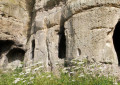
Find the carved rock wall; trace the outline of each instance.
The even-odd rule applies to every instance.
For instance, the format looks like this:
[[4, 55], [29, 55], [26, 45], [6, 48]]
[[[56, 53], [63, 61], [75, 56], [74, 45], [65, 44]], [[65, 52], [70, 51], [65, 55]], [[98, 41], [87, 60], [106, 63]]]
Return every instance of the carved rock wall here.
[[[27, 5], [33, 0], [29, 0], [29, 2], [26, 0], [0, 0], [0, 67], [3, 68], [13, 68], [21, 65], [21, 62], [25, 61], [24, 60], [24, 56], [26, 49], [26, 45], [28, 38], [28, 36], [30, 28], [30, 17], [31, 19], [30, 15], [31, 11], [28, 9], [31, 8]], [[32, 4], [31, 5], [32, 7]]]
[[[119, 49], [117, 49], [116, 43], [117, 37], [112, 35], [116, 35], [114, 31], [114, 30], [119, 29], [119, 27], [115, 25], [119, 22], [120, 14], [120, 1], [118, 0], [17, 0], [19, 1], [13, 0], [1, 0], [0, 3], [0, 48], [2, 49], [6, 46], [7, 46], [5, 50], [0, 50], [0, 53], [1, 59], [0, 63], [2, 67], [11, 67], [13, 62], [17, 62], [15, 66], [19, 66], [21, 62], [24, 62], [24, 66], [29, 66], [35, 63], [42, 62], [45, 67], [48, 71], [56, 71], [57, 67], [56, 64], [58, 63], [64, 65], [65, 61], [69, 61], [74, 58], [81, 58], [86, 57], [90, 60], [94, 61], [95, 62], [105, 63], [118, 64], [119, 56]], [[14, 59], [10, 58], [13, 56], [18, 56]], [[24, 59], [19, 57], [24, 56]], [[117, 44], [118, 46], [119, 48], [119, 44]], [[119, 32], [118, 35], [119, 37]], [[5, 63], [10, 63], [8, 64]]]
[[[68, 60], [69, 60], [75, 57], [82, 57], [80, 58], [87, 56], [88, 59], [91, 60], [98, 62], [106, 63], [110, 62], [109, 63], [117, 64], [118, 62], [116, 53], [114, 48], [113, 39], [112, 39], [115, 27], [120, 17], [119, 15], [120, 11], [119, 6], [119, 0], [113, 0], [115, 1], [107, 0], [108, 1], [102, 0], [77, 0], [75, 1], [71, 1], [71, 2], [67, 4], [69, 9], [65, 15], [65, 17], [67, 20], [65, 21], [65, 25], [66, 43], [66, 56]], [[66, 13], [66, 10], [65, 11]]]

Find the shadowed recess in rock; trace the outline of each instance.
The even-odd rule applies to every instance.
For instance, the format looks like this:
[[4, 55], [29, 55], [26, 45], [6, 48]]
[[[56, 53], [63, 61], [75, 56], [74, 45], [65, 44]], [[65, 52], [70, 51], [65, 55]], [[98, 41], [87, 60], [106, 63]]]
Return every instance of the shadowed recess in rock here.
[[50, 0], [45, 4], [47, 5], [43, 8], [47, 9], [51, 9], [56, 6], [60, 4], [62, 1], [65, 5], [66, 1], [67, 0]]
[[32, 40], [32, 60], [34, 58], [34, 54], [35, 44], [35, 40]]
[[119, 21], [116, 26], [114, 31], [113, 38], [113, 42], [116, 53], [118, 58], [118, 63], [120, 67], [120, 21]]
[[58, 49], [59, 54], [59, 58], [61, 58], [61, 59], [66, 57], [66, 39], [64, 31], [64, 28], [62, 28], [62, 30], [59, 34], [60, 39], [59, 44], [59, 51]]
[[14, 43], [14, 41], [10, 40], [0, 40], [0, 57], [1, 55], [1, 54], [9, 50]]
[[7, 53], [8, 62], [10, 63], [16, 60], [18, 60], [23, 61], [24, 59], [24, 57], [25, 51], [19, 48], [15, 48], [11, 50], [10, 50], [8, 54]]

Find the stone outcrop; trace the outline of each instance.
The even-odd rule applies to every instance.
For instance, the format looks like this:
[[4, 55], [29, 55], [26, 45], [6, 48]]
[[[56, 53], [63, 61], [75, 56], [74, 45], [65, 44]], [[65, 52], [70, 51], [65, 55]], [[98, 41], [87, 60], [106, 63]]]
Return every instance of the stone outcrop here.
[[0, 0], [0, 67], [3, 68], [13, 68], [17, 66], [20, 66], [22, 60], [22, 63], [24, 59], [24, 55], [26, 50], [26, 45], [28, 38], [28, 32], [30, 29], [30, 24], [29, 26], [30, 20], [30, 12], [29, 8], [28, 3], [33, 0], [29, 0], [29, 2], [25, 1], [26, 0]]
[[16, 0], [1, 0], [0, 3], [0, 55], [1, 57], [0, 62], [0, 66], [6, 68], [6, 67], [11, 68], [11, 66], [16, 66], [14, 67], [20, 66], [21, 62], [24, 62], [24, 67], [29, 66], [35, 63], [42, 62], [45, 67], [48, 71], [53, 71], [57, 69], [59, 67], [55, 64], [60, 64], [64, 65], [65, 63], [69, 63], [70, 60], [74, 58], [78, 57], [82, 59], [83, 57], [87, 57], [87, 59], [94, 62], [98, 62], [106, 64], [113, 64], [115, 65], [120, 64], [120, 47], [119, 43], [120, 41], [118, 36], [120, 36], [119, 33], [119, 29], [120, 21], [119, 23], [120, 15], [120, 1], [118, 0]]

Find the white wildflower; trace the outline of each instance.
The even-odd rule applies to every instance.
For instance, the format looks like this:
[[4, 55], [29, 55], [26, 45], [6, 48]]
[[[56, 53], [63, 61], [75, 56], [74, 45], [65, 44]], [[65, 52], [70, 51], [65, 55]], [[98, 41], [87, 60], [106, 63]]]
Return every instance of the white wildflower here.
[[25, 68], [29, 68], [37, 65], [43, 64], [43, 62], [40, 62], [33, 64]]
[[93, 72], [95, 69], [88, 69]]
[[24, 80], [24, 78], [19, 79], [22, 80]]
[[12, 70], [15, 70], [17, 68], [12, 68]]
[[32, 73], [33, 74], [37, 73], [33, 70]]
[[116, 78], [114, 81], [113, 79], [113, 85], [118, 85]]
[[118, 85], [118, 83], [116, 82], [114, 82], [113, 85]]
[[75, 82], [75, 80], [71, 80], [74, 82]]
[[30, 77], [30, 80], [33, 80], [34, 78], [35, 77]]
[[43, 78], [44, 78], [44, 76], [40, 76]]
[[40, 66], [36, 68], [35, 67], [34, 71], [38, 71], [39, 69], [44, 68], [44, 66]]
[[65, 68], [61, 71], [64, 73], [68, 73], [68, 69], [67, 71], [68, 68]]
[[74, 63], [77, 61], [72, 60], [69, 62]]
[[20, 78], [16, 78], [14, 82], [13, 83], [15, 84], [19, 82], [20, 80]]
[[27, 83], [28, 85], [34, 83], [32, 81]]
[[37, 66], [35, 65], [43, 64], [43, 62], [39, 62], [32, 65], [33, 66]]
[[103, 63], [98, 63], [98, 66], [101, 66], [102, 64]]
[[50, 78], [51, 76], [52, 75], [48, 75], [47, 78]]
[[93, 73], [90, 72], [89, 73], [85, 73], [89, 75]]
[[84, 74], [81, 74], [77, 77], [84, 77]]
[[20, 73], [18, 74], [20, 75], [24, 75], [24, 73], [22, 72]]
[[15, 76], [16, 76], [16, 74], [12, 75]]
[[17, 67], [20, 68], [24, 66], [21, 64]]
[[68, 71], [63, 71], [63, 73], [68, 73]]
[[38, 71], [39, 69], [40, 68], [35, 68], [34, 71]]
[[95, 67], [95, 64], [92, 64], [88, 67]]
[[67, 70], [71, 68], [70, 67], [66, 67]]
[[85, 63], [84, 62], [80, 62], [77, 64], [81, 65]]
[[70, 72], [70, 74], [74, 74], [74, 72]]
[[44, 66], [39, 66], [39, 68], [44, 68]]
[[80, 68], [80, 67], [76, 67], [75, 70], [81, 69]]
[[24, 80], [23, 83], [27, 81], [25, 80]]
[[64, 68], [63, 71], [67, 70], [67, 68]]
[[26, 73], [24, 74], [26, 74], [30, 73], [31, 69], [26, 69]]

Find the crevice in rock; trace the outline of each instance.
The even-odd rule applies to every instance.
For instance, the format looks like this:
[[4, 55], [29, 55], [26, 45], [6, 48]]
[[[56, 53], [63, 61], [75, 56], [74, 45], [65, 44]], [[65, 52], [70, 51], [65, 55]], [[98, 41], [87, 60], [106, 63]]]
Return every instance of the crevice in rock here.
[[32, 59], [34, 59], [34, 55], [35, 45], [35, 40], [32, 40]]
[[16, 60], [20, 60], [22, 62], [24, 60], [24, 56], [25, 52], [23, 49], [18, 48], [14, 48], [10, 50], [7, 55], [6, 55], [8, 59], [8, 63], [10, 63]]
[[108, 64], [112, 65], [112, 62], [99, 62], [103, 64]]
[[14, 41], [10, 40], [0, 40], [0, 57], [2, 54], [3, 53], [7, 51], [11, 48], [14, 43]]
[[[27, 36], [28, 42], [30, 38], [30, 37], [32, 33], [31, 34], [32, 25], [34, 18], [36, 14], [34, 11], [35, 0], [25, 0], [26, 4], [26, 9], [28, 10], [29, 18], [29, 22], [26, 24], [28, 25]], [[34, 28], [34, 27], [33, 26], [33, 28]]]
[[93, 30], [98, 29], [96, 30], [106, 28], [108, 27], [101, 26], [99, 27], [93, 27], [89, 30]]
[[59, 41], [59, 45], [58, 49], [59, 47], [58, 52], [59, 52], [58, 57], [62, 59], [66, 57], [66, 39], [64, 30], [65, 30], [64, 26], [62, 26], [60, 31], [59, 34], [59, 39], [60, 37]]
[[48, 39], [46, 39], [46, 43], [48, 56], [48, 64], [50, 67], [52, 72], [53, 68], [53, 66], [51, 60], [49, 51], [49, 47], [48, 42], [49, 44]]
[[118, 60], [118, 64], [120, 67], [120, 21], [119, 21], [116, 26], [114, 31], [113, 38], [113, 42], [115, 50], [117, 55]]

